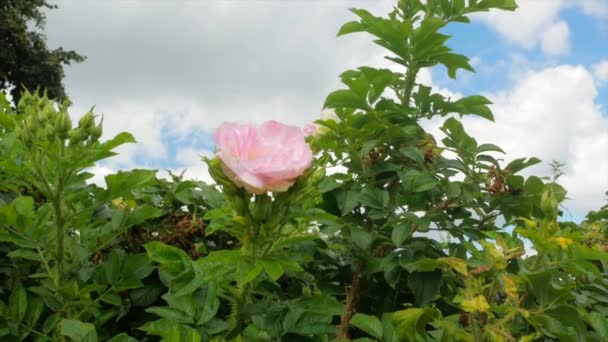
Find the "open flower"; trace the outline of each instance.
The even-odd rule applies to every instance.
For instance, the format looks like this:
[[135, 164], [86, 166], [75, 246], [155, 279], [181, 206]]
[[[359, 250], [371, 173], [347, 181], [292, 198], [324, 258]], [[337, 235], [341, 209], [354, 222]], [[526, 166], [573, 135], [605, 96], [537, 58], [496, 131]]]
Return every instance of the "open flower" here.
[[285, 191], [294, 183], [296, 178], [303, 174], [312, 164], [312, 153], [300, 128], [286, 125], [273, 121], [268, 121], [259, 126], [248, 124], [224, 123], [215, 131], [214, 140], [217, 150], [216, 156], [220, 159], [224, 173], [238, 186], [243, 187], [254, 194], [260, 194], [270, 191], [276, 192]]

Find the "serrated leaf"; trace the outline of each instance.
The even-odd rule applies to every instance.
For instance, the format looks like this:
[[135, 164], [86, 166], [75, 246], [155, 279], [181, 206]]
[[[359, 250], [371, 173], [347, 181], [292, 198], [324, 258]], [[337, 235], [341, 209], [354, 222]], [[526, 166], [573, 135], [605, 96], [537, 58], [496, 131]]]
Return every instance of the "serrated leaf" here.
[[7, 256], [12, 259], [22, 259], [41, 262], [40, 256], [39, 254], [31, 250], [25, 249], [17, 249], [8, 253]]
[[478, 295], [472, 298], [462, 300], [461, 307], [463, 311], [471, 313], [475, 312], [479, 312], [484, 313], [489, 311], [490, 307], [486, 299], [483, 295]]
[[326, 108], [348, 108], [368, 110], [369, 107], [365, 99], [361, 97], [351, 90], [347, 89], [343, 89], [332, 92], [328, 95], [323, 107]]
[[10, 294], [8, 308], [13, 321], [20, 322], [23, 320], [27, 311], [28, 304], [27, 299], [27, 293], [24, 287], [18, 284], [15, 288], [13, 288]]
[[279, 279], [283, 274], [284, 270], [280, 263], [276, 261], [272, 260], [264, 260], [262, 261], [265, 272], [269, 275], [272, 280], [275, 281]]
[[608, 340], [608, 320], [605, 315], [598, 312], [591, 312], [586, 314], [589, 323], [596, 333], [597, 333], [601, 340]]
[[465, 276], [469, 275], [468, 274], [468, 271], [466, 261], [455, 257], [441, 257], [443, 258], [438, 258], [437, 261], [448, 266], [455, 271]]
[[146, 312], [155, 314], [163, 318], [184, 323], [189, 324], [193, 324], [194, 322], [190, 316], [183, 312], [179, 310], [173, 308], [167, 307], [150, 307], [145, 310]]
[[182, 250], [176, 247], [164, 244], [164, 243], [156, 241], [145, 244], [144, 247], [150, 259], [157, 262], [161, 264], [168, 263], [186, 263], [190, 261], [190, 259], [186, 253]]
[[395, 246], [401, 246], [404, 241], [412, 234], [413, 230], [413, 225], [409, 223], [399, 223], [393, 227], [391, 234], [391, 239]]
[[377, 339], [382, 341], [383, 333], [383, 327], [381, 321], [377, 317], [359, 313], [354, 315], [351, 319], [350, 324], [355, 327], [363, 331]]
[[96, 330], [94, 325], [89, 323], [85, 323], [78, 320], [68, 319], [62, 319], [60, 323], [60, 331], [62, 335], [70, 338], [74, 342], [97, 342], [98, 340]]
[[398, 311], [392, 315], [392, 320], [396, 325], [395, 332], [403, 339], [410, 339], [417, 340], [416, 336], [426, 336], [426, 325], [433, 319], [439, 316], [439, 312], [435, 309], [429, 308], [409, 308], [409, 309]]

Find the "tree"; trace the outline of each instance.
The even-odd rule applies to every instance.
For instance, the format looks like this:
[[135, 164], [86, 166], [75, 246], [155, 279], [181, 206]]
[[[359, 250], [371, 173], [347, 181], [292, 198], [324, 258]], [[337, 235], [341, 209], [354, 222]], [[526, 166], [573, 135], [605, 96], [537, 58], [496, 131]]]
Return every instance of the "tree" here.
[[[44, 28], [46, 18], [43, 10], [58, 8], [45, 0], [2, 0], [0, 4], [0, 63], [0, 91], [10, 93], [15, 104], [19, 101], [23, 88], [30, 89], [40, 88], [46, 90], [49, 98], [64, 101], [67, 97], [62, 81], [64, 74], [63, 65], [69, 65], [73, 62], [82, 62], [84, 57], [73, 51], [67, 51], [60, 47], [51, 51], [46, 44], [46, 36], [41, 32]], [[27, 25], [33, 22], [33, 27]]]

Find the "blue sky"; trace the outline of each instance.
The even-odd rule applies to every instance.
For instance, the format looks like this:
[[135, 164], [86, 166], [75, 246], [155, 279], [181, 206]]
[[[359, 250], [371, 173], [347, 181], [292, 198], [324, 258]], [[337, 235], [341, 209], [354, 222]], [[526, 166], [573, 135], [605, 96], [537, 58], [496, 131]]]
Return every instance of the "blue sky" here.
[[[454, 50], [469, 56], [477, 57], [487, 64], [503, 60], [507, 60], [504, 66], [493, 72], [483, 68], [478, 68], [476, 75], [466, 75], [463, 82], [449, 82], [442, 74], [444, 70], [436, 69], [433, 73], [439, 80], [439, 84], [448, 86], [452, 89], [463, 92], [492, 92], [499, 91], [514, 83], [514, 79], [509, 77], [509, 72], [503, 72], [511, 66], [507, 59], [517, 56], [524, 57], [530, 65], [552, 65], [567, 64], [591, 66], [608, 57], [608, 17], [594, 18], [587, 15], [578, 7], [569, 7], [561, 10], [558, 18], [567, 22], [570, 32], [569, 42], [570, 52], [551, 57], [538, 48], [527, 48], [509, 41], [499, 33], [494, 30], [488, 30], [487, 24], [475, 19], [471, 24], [463, 24], [455, 23], [448, 26], [443, 32], [452, 36], [449, 44]], [[604, 106], [608, 105], [608, 84], [604, 83], [599, 89], [602, 93], [598, 95], [597, 101]]]
[[[158, 168], [161, 175], [187, 168], [186, 177], [209, 180], [199, 156], [212, 154], [211, 132], [223, 121], [260, 122], [273, 119], [301, 126], [318, 118], [325, 95], [340, 87], [338, 76], [342, 71], [362, 65], [389, 67], [380, 48], [372, 44], [370, 37], [361, 34], [335, 38], [338, 27], [355, 17], [346, 9], [353, 7], [364, 8], [383, 16], [392, 6], [395, 0], [333, 0], [329, 1], [272, 0], [256, 1], [222, 0], [189, 1], [183, 0], [120, 1], [66, 0], [59, 3], [59, 8], [49, 12], [46, 32], [51, 46], [63, 46], [88, 56], [84, 63], [66, 68], [65, 84], [75, 105], [71, 115], [76, 119], [94, 105], [99, 113], [104, 113], [105, 137], [124, 131], [134, 132], [139, 144], [120, 149], [121, 155], [94, 168], [98, 182], [103, 182], [103, 176], [122, 168]], [[451, 24], [444, 31], [454, 37], [448, 44], [457, 52], [471, 57], [477, 73], [460, 72], [456, 80], [449, 79], [441, 68], [423, 71], [419, 81], [452, 98], [480, 93], [494, 101], [495, 123], [467, 117], [464, 122], [466, 129], [482, 143], [496, 143], [508, 152], [506, 159], [535, 155], [548, 162], [555, 158], [567, 164], [562, 180], [572, 199], [567, 205], [575, 217], [600, 206], [608, 187], [608, 0], [519, 0], [520, 10], [513, 13], [495, 11], [475, 16], [472, 24]], [[545, 163], [531, 171], [537, 174], [549, 175], [549, 167]], [[439, 136], [439, 121], [428, 122], [428, 129]]]

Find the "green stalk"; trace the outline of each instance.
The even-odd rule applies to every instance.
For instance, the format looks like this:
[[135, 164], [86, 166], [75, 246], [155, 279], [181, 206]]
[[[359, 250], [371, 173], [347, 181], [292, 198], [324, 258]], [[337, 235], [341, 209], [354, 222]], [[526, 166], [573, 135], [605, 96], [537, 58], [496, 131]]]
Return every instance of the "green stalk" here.
[[57, 270], [57, 274], [58, 284], [61, 285], [63, 284], [64, 276], [64, 259], [65, 255], [64, 250], [64, 243], [65, 227], [63, 219], [63, 215], [62, 211], [60, 207], [62, 198], [60, 194], [58, 194], [55, 199], [56, 203], [54, 204], [55, 214], [55, 221], [57, 228], [57, 248], [56, 252]]
[[57, 228], [57, 248], [56, 252], [57, 270], [57, 276], [58, 286], [63, 286], [65, 274], [64, 268], [65, 250], [64, 252], [65, 223], [64, 214], [62, 210], [63, 192], [65, 183], [63, 165], [61, 165], [64, 157], [64, 152], [65, 148], [63, 140], [61, 144], [59, 160], [59, 174], [57, 187], [53, 203], [55, 215], [55, 221]]
[[411, 62], [406, 73], [404, 93], [401, 99], [403, 104], [407, 106], [409, 106], [416, 78], [419, 69], [412, 66]]

